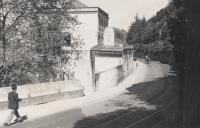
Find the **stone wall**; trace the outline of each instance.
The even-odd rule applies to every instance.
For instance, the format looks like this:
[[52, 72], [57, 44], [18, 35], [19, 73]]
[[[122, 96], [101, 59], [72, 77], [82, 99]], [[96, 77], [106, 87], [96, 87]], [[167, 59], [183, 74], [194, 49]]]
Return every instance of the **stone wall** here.
[[[21, 106], [24, 106], [36, 104], [40, 104], [52, 101], [64, 99], [79, 97], [84, 96], [84, 89], [80, 84], [80, 82], [76, 81], [58, 81], [60, 82], [56, 82], [46, 83], [36, 84], [28, 85], [18, 86], [17, 93], [18, 91], [19, 96], [22, 100], [20, 103]], [[11, 91], [11, 87], [2, 87], [4, 88], [0, 88], [0, 110], [2, 109], [6, 109], [8, 105], [7, 96], [10, 91]]]

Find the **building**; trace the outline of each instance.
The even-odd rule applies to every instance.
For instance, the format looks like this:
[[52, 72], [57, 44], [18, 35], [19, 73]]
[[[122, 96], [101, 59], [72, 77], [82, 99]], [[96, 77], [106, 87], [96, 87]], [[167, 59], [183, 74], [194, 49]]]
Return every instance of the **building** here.
[[[105, 81], [105, 79], [110, 80], [115, 79], [112, 85], [118, 83], [124, 79], [132, 70], [128, 64], [132, 64], [133, 52], [132, 47], [127, 45], [125, 41], [126, 32], [116, 28], [108, 28], [109, 19], [109, 15], [104, 11], [98, 7], [89, 7], [79, 1], [75, 1], [74, 8], [69, 11], [70, 15], [76, 16], [80, 24], [78, 28], [72, 33], [77, 36], [83, 39], [84, 44], [79, 50], [81, 54], [81, 59], [76, 62], [75, 73], [75, 79], [80, 80], [83, 85], [85, 86], [85, 93], [100, 89], [101, 84], [110, 83]], [[112, 76], [108, 78], [104, 78], [107, 76]]]
[[91, 50], [91, 57], [93, 73], [93, 84], [95, 87], [95, 89], [107, 89], [113, 86], [117, 85], [124, 80], [124, 78], [131, 74], [133, 70], [133, 56], [134, 52], [133, 47], [125, 43], [126, 33], [123, 31], [119, 29], [111, 27], [109, 27], [105, 29], [104, 35], [104, 39], [103, 44], [98, 45], [94, 46]]
[[81, 50], [90, 50], [93, 46], [98, 44], [102, 44], [103, 40], [103, 34], [106, 27], [108, 27], [108, 21], [109, 19], [108, 14], [99, 8], [97, 7], [81, 7], [74, 9], [70, 10], [70, 12], [69, 13], [74, 16], [77, 16], [78, 20], [79, 23], [80, 21], [80, 25], [79, 28], [74, 32], [78, 33], [85, 43]]
[[92, 74], [91, 61], [90, 51], [95, 45], [99, 45], [102, 44], [103, 38], [104, 29], [108, 26], [108, 22], [109, 18], [108, 14], [98, 7], [89, 7], [85, 5], [78, 1], [76, 1], [74, 5], [75, 5], [75, 8], [69, 11], [70, 15], [78, 17], [77, 18], [80, 23], [80, 24], [77, 30], [75, 30], [74, 34], [77, 35], [83, 40], [84, 44], [80, 49], [77, 49], [81, 52], [80, 57], [81, 55], [81, 59], [76, 62], [75, 73], [75, 79], [76, 79], [80, 80], [82, 84], [84, 84], [86, 93], [87, 92], [92, 92], [94, 89], [92, 78]]

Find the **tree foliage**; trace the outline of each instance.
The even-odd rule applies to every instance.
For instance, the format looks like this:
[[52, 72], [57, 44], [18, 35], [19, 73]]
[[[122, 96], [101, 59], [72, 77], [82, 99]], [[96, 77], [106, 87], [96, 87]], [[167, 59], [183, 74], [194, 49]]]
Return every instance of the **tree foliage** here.
[[164, 61], [169, 61], [163, 59], [167, 57], [166, 56], [172, 57], [173, 55], [173, 40], [174, 36], [169, 28], [171, 24], [170, 23], [170, 18], [174, 16], [175, 10], [173, 4], [169, 4], [168, 6], [162, 9], [154, 16], [148, 20], [146, 22], [145, 18], [140, 19], [137, 15], [129, 30], [126, 41], [130, 44], [134, 45], [136, 51], [136, 55], [140, 57], [142, 57], [146, 54], [150, 54], [150, 56], [154, 59]]
[[126, 39], [129, 44], [143, 43], [145, 36], [145, 32], [146, 32], [145, 30], [147, 26], [147, 23], [145, 18], [141, 19], [140, 20], [137, 14], [135, 18], [134, 17], [134, 22], [132, 23], [127, 35], [127, 39]]
[[[0, 35], [1, 36], [0, 41], [1, 42], [0, 49], [1, 54], [0, 73], [0, 82], [1, 86], [7, 86], [14, 81], [20, 84], [40, 82], [46, 82], [52, 80], [63, 80], [63, 75], [65, 75], [67, 79], [73, 78], [73, 72], [74, 60], [79, 59], [79, 52], [75, 49], [81, 45], [81, 40], [77, 38], [73, 37], [72, 33], [74, 29], [78, 24], [76, 17], [70, 16], [68, 12], [72, 6], [72, 0], [69, 1], [57, 0], [1, 0], [0, 10], [1, 10], [0, 14], [1, 18]], [[71, 51], [62, 51], [62, 47], [71, 47]], [[69, 39], [67, 42], [65, 39], [66, 37], [70, 37], [71, 44], [69, 45]]]

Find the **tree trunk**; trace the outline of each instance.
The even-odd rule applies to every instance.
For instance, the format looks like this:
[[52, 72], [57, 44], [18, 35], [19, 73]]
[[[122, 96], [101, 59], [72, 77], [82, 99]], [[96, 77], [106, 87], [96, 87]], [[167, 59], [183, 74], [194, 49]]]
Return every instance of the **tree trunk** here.
[[6, 41], [5, 34], [2, 34], [2, 38], [3, 48], [3, 62], [5, 65], [6, 61]]

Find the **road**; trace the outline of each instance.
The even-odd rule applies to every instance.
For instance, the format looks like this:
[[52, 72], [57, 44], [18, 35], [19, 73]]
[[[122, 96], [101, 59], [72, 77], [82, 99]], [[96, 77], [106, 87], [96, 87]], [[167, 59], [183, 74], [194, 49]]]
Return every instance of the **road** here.
[[[162, 109], [171, 102], [175, 99], [176, 95], [175, 81], [175, 76], [171, 75], [168, 71], [167, 67], [162, 65], [158, 63], [151, 63], [153, 64], [147, 65], [146, 78], [145, 82], [136, 84], [130, 87], [124, 92], [118, 95], [116, 95], [108, 99], [82, 105], [70, 110], [58, 113], [45, 117], [40, 118], [33, 120], [29, 120], [9, 126], [9, 128], [126, 128], [130, 128], [134, 126], [134, 128], [141, 127], [139, 122], [146, 121], [146, 123], [143, 123], [144, 127], [145, 128], [145, 124], [153, 126], [158, 124], [164, 120], [159, 120], [165, 117], [168, 113], [167, 112], [163, 115], [155, 117], [156, 119], [153, 117], [154, 113]], [[152, 117], [150, 125], [149, 121], [144, 117]], [[162, 73], [166, 77], [159, 77]], [[152, 119], [154, 120], [152, 124]]]

